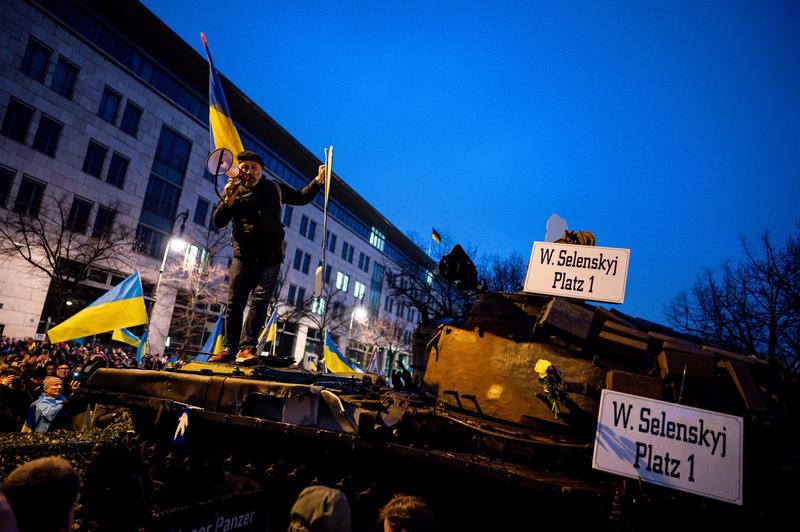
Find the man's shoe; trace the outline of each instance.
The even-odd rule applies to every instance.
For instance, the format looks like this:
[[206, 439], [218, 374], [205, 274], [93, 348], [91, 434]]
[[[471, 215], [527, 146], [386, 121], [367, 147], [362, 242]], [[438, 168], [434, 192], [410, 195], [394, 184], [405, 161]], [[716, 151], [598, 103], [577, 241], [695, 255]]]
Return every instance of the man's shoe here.
[[209, 358], [207, 362], [225, 362], [229, 361], [231, 357], [230, 351], [227, 347], [219, 353]]
[[234, 362], [243, 366], [247, 366], [256, 365], [258, 361], [258, 357], [256, 356], [253, 348], [247, 347], [240, 349]]

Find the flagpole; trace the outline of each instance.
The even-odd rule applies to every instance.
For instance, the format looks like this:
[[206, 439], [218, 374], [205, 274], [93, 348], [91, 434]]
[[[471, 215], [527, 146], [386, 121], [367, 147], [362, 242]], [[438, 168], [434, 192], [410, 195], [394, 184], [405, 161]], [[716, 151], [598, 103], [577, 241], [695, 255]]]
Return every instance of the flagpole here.
[[[274, 310], [275, 316], [276, 317], [275, 322], [275, 335], [272, 341], [271, 352], [271, 356], [276, 356], [276, 348], [278, 332], [278, 319], [277, 304], [276, 300], [276, 306]], [[269, 331], [266, 333], [269, 334]]]

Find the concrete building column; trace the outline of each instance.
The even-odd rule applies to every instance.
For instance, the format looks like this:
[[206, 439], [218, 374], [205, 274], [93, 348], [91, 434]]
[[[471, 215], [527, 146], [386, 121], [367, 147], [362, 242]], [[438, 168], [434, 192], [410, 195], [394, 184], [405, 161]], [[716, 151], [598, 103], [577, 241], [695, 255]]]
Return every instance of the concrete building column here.
[[294, 349], [293, 353], [293, 357], [296, 362], [302, 363], [305, 355], [305, 348], [307, 337], [308, 329], [307, 325], [298, 324], [297, 335], [295, 341]]
[[[3, 326], [3, 332], [5, 336], [18, 338], [33, 337], [36, 332], [49, 288], [50, 280], [49, 276], [33, 267], [21, 258], [11, 257], [2, 262], [0, 266], [0, 293], [2, 297], [0, 301], [0, 322]], [[53, 322], [51, 326], [57, 325]]]
[[155, 307], [153, 309], [149, 329], [149, 348], [151, 353], [159, 355], [163, 354], [172, 318], [177, 292], [176, 288], [162, 283], [159, 287]]

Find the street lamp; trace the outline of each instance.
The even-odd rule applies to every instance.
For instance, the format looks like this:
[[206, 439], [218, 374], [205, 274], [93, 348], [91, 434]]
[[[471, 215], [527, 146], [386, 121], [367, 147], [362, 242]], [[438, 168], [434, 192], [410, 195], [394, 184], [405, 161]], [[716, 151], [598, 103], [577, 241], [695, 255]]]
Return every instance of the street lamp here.
[[[176, 216], [172, 223], [172, 228], [170, 232], [170, 236], [165, 246], [163, 258], [160, 267], [156, 285], [153, 294], [153, 299], [151, 308], [150, 319], [148, 322], [152, 322], [152, 315], [155, 309], [159, 288], [165, 268], [170, 249], [176, 252], [183, 251], [188, 243], [182, 237], [185, 230], [186, 222], [189, 215], [189, 210], [187, 209]], [[182, 219], [181, 225], [177, 236], [171, 234], [174, 230], [174, 224], [178, 219]]]
[[349, 325], [347, 339], [345, 349], [345, 355], [349, 346], [349, 341], [351, 337], [352, 328], [354, 319], [359, 323], [364, 323], [368, 317], [368, 313], [366, 308], [362, 306], [357, 306], [352, 310]]

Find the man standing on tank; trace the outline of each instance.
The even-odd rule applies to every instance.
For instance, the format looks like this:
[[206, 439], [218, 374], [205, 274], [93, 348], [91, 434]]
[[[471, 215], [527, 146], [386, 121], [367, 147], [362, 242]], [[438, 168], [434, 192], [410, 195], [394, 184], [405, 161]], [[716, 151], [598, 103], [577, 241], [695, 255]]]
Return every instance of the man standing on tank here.
[[[209, 360], [213, 362], [227, 361], [237, 352], [235, 362], [249, 366], [258, 362], [255, 353], [258, 336], [264, 324], [269, 301], [272, 295], [284, 255], [284, 234], [281, 213], [283, 203], [294, 205], [304, 205], [312, 201], [324, 183], [326, 166], [320, 165], [316, 178], [300, 191], [281, 183], [262, 177], [264, 162], [257, 153], [245, 150], [237, 156], [240, 175], [229, 179], [213, 214], [213, 222], [216, 227], [223, 228], [232, 221], [232, 237], [233, 257], [229, 273], [229, 294], [225, 317], [224, 350]], [[243, 326], [243, 313], [249, 296], [250, 307]]]

